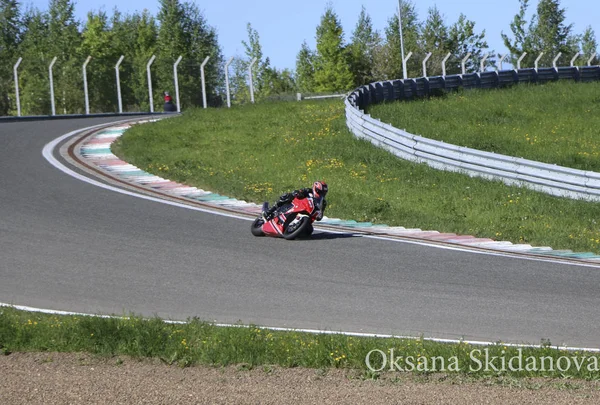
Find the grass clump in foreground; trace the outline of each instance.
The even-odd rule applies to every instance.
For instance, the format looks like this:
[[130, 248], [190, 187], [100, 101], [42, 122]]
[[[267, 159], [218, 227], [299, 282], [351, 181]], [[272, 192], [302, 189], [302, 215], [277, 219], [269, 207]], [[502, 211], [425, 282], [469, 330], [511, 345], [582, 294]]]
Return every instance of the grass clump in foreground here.
[[[197, 109], [186, 112], [183, 116], [137, 126], [127, 131], [113, 146], [114, 153], [141, 169], [177, 181], [252, 202], [273, 201], [283, 192], [310, 184], [314, 179], [324, 179], [330, 186], [327, 216], [422, 229], [473, 235], [555, 248], [600, 253], [600, 233], [597, 222], [598, 205], [594, 203], [555, 197], [523, 188], [433, 169], [424, 164], [416, 164], [401, 160], [387, 152], [353, 136], [346, 127], [344, 105], [340, 100], [314, 101], [248, 105], [229, 109]], [[513, 99], [511, 108], [525, 108], [519, 99]], [[447, 129], [446, 123], [440, 123], [440, 132]], [[546, 91], [541, 85], [530, 90]], [[578, 133], [571, 133], [572, 139], [577, 139]]]
[[349, 336], [338, 334], [314, 334], [291, 331], [274, 331], [253, 326], [221, 327], [194, 319], [186, 323], [168, 323], [158, 318], [146, 319], [139, 317], [110, 318], [46, 314], [23, 311], [3, 306], [0, 310], [0, 354], [9, 355], [13, 352], [87, 352], [103, 356], [131, 356], [137, 358], [158, 358], [167, 363], [181, 366], [202, 365], [226, 365], [239, 364], [249, 368], [260, 366], [302, 367], [319, 369], [338, 368], [362, 370], [368, 378], [375, 378], [379, 372], [413, 371], [424, 374], [439, 372], [455, 372], [477, 377], [510, 375], [516, 377], [570, 377], [592, 380], [600, 379], [600, 359], [597, 354], [562, 350], [550, 347], [549, 343], [536, 348], [516, 348], [499, 343], [488, 346], [471, 345], [464, 343], [448, 344], [419, 339], [382, 338]]
[[460, 91], [447, 93], [442, 97], [407, 102], [378, 104], [368, 108], [371, 115], [400, 128], [404, 128], [411, 133], [461, 146], [584, 170], [600, 171], [600, 82], [583, 83], [579, 82], [559, 81], [542, 84], [522, 84], [505, 89]]

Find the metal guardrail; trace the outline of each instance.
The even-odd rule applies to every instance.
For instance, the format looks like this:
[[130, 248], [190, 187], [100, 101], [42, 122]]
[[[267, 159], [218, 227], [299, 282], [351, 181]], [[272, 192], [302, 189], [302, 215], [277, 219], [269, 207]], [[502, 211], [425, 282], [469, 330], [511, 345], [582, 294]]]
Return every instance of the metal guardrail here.
[[346, 93], [342, 94], [331, 94], [323, 95], [307, 96], [303, 96], [302, 93], [296, 93], [296, 97], [297, 101], [307, 100], [314, 99], [336, 98], [344, 98], [348, 95]]
[[600, 201], [600, 173], [575, 169], [458, 146], [414, 135], [384, 123], [364, 112], [368, 106], [379, 102], [403, 100], [430, 95], [434, 91], [464, 88], [496, 88], [526, 82], [543, 82], [561, 80], [592, 81], [600, 80], [600, 66], [587, 66], [585, 67], [569, 67], [513, 70], [446, 76], [378, 82], [359, 87], [348, 96], [345, 101], [346, 121], [349, 128], [356, 137], [365, 139], [403, 159], [419, 163], [425, 163], [437, 169], [452, 171], [489, 179], [500, 180], [507, 184], [523, 186], [552, 195], [571, 198]]

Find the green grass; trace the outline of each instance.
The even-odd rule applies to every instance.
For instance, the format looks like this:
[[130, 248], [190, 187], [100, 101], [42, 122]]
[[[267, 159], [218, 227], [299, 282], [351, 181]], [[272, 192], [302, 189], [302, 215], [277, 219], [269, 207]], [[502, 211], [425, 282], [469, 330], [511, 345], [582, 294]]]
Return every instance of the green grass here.
[[[117, 318], [57, 315], [27, 312], [3, 306], [0, 310], [0, 354], [9, 355], [13, 352], [87, 352], [102, 356], [117, 357], [115, 364], [119, 364], [118, 356], [131, 356], [135, 358], [158, 358], [167, 363], [181, 366], [202, 365], [239, 365], [246, 368], [262, 366], [305, 367], [318, 369], [337, 368], [363, 370], [365, 378], [376, 378], [383, 364], [381, 354], [372, 354], [369, 359], [374, 372], [368, 369], [365, 359], [371, 350], [381, 350], [389, 360], [383, 371], [412, 371], [422, 374], [438, 371], [467, 374], [476, 378], [494, 376], [530, 377], [535, 376], [598, 380], [600, 362], [597, 354], [565, 351], [550, 347], [548, 342], [539, 348], [521, 348], [522, 365], [513, 361], [511, 370], [508, 361], [519, 354], [518, 349], [499, 343], [483, 347], [464, 343], [448, 344], [419, 339], [360, 337], [337, 334], [315, 334], [292, 331], [274, 331], [253, 326], [223, 327], [193, 319], [185, 323], [168, 323], [158, 318], [146, 319], [134, 316]], [[394, 349], [394, 358], [403, 357], [397, 364], [403, 370], [390, 369], [390, 349]], [[486, 371], [485, 354], [487, 348], [489, 358], [497, 356], [497, 360]], [[526, 367], [529, 356], [535, 359], [536, 367]], [[560, 357], [577, 358], [580, 366], [572, 360], [559, 362]], [[545, 356], [545, 370], [540, 369]], [[505, 357], [505, 367], [500, 361]]]
[[[452, 232], [553, 248], [600, 253], [600, 230], [597, 223], [598, 204], [555, 197], [522, 188], [432, 169], [425, 165], [403, 161], [365, 141], [355, 139], [346, 127], [343, 103], [339, 99], [251, 105], [229, 109], [197, 109], [186, 112], [183, 116], [154, 123], [137, 126], [127, 131], [113, 146], [113, 151], [119, 156], [144, 170], [184, 183], [252, 202], [274, 201], [280, 193], [311, 184], [314, 179], [324, 179], [330, 186], [328, 216], [445, 232]], [[546, 91], [544, 87], [533, 87], [529, 90]], [[511, 105], [515, 108], [522, 101], [515, 99]], [[464, 93], [466, 98], [478, 93]], [[435, 104], [442, 100], [428, 100]], [[570, 133], [574, 140], [578, 133]], [[410, 102], [401, 104], [410, 108]]]
[[524, 84], [505, 89], [485, 90], [473, 90], [447, 93], [444, 97], [397, 103], [389, 103], [370, 106], [369, 113], [373, 116], [411, 133], [457, 145], [584, 170], [600, 171], [600, 82], [578, 83], [560, 81], [542, 85]]

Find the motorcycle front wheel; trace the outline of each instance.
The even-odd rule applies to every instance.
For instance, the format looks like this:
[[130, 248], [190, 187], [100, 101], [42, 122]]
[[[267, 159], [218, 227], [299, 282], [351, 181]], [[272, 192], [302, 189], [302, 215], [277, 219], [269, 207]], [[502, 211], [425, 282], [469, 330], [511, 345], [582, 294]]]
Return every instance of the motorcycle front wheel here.
[[305, 216], [300, 219], [299, 223], [295, 224], [291, 226], [290, 225], [284, 230], [283, 237], [287, 240], [292, 240], [306, 232], [308, 228], [311, 224], [310, 217]]
[[255, 236], [265, 236], [264, 231], [263, 233], [262, 227], [264, 223], [264, 219], [261, 217], [257, 217], [253, 222], [251, 226], [251, 233]]

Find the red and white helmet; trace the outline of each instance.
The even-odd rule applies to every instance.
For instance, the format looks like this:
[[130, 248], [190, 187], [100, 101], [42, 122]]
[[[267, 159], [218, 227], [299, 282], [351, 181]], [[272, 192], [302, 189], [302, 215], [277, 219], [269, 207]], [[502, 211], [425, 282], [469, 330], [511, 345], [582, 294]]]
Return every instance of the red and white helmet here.
[[316, 198], [324, 198], [326, 195], [328, 191], [328, 187], [326, 183], [321, 181], [315, 181], [313, 184], [312, 190], [313, 192], [313, 196]]

